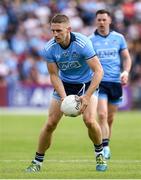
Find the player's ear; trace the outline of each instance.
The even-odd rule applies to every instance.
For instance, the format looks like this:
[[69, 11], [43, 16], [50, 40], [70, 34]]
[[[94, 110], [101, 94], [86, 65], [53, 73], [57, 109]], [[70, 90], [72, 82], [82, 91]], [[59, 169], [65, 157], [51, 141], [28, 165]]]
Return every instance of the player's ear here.
[[112, 24], [112, 18], [110, 16], [109, 19], [110, 24]]

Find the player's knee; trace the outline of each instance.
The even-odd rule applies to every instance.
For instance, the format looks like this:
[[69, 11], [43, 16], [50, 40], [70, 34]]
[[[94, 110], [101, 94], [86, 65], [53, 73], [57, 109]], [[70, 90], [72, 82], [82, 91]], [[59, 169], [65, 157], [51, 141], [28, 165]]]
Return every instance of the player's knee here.
[[57, 126], [57, 123], [52, 122], [48, 122], [50, 123], [47, 123], [46, 127], [46, 131], [47, 131], [51, 132], [55, 130]]
[[98, 112], [99, 121], [101, 122], [105, 122], [107, 119], [107, 113], [105, 112], [100, 112], [99, 114]]
[[93, 120], [92, 120], [88, 119], [90, 120], [85, 120], [86, 127], [89, 129], [93, 128], [94, 124]]
[[109, 126], [111, 126], [113, 122], [114, 118], [114, 116], [109, 116], [108, 118], [108, 122]]
[[108, 116], [108, 122], [111, 122], [112, 124], [115, 114], [116, 113], [109, 113]]

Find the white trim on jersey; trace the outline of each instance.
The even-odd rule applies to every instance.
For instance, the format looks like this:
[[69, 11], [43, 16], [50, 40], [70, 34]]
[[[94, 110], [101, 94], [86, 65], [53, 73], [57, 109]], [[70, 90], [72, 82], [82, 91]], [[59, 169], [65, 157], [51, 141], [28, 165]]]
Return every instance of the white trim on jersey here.
[[76, 37], [76, 42], [80, 47], [84, 48], [86, 44], [86, 42], [82, 40], [78, 37]]
[[48, 51], [53, 45], [57, 44], [54, 40], [54, 39], [50, 41], [47, 45], [46, 47], [45, 45], [45, 50]]

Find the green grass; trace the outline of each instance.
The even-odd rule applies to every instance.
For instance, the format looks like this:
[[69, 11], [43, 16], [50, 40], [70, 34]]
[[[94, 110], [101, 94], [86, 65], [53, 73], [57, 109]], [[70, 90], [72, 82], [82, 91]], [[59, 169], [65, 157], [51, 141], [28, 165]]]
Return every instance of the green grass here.
[[40, 130], [46, 119], [46, 115], [39, 116], [35, 115], [31, 116], [17, 115], [0, 115], [0, 178], [3, 179], [137, 179], [141, 178], [141, 112], [119, 112], [116, 117], [113, 128], [113, 133], [111, 141], [112, 159], [108, 163], [109, 168], [107, 172], [95, 172], [95, 159], [93, 151], [93, 146], [87, 135], [87, 130], [84, 125], [80, 117], [76, 118], [72, 118], [64, 117], [61, 121], [58, 127], [54, 133], [53, 142], [51, 147], [46, 154], [45, 160], [42, 169], [40, 173], [31, 174], [24, 172], [25, 169], [29, 164], [34, 156], [37, 144], [38, 137]]

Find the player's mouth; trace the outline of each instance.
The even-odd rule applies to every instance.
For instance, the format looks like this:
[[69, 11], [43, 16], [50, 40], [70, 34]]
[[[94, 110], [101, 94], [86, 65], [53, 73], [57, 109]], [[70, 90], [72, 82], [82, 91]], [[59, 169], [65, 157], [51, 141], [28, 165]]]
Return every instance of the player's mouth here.
[[56, 42], [57, 41], [60, 41], [60, 38], [55, 37]]

